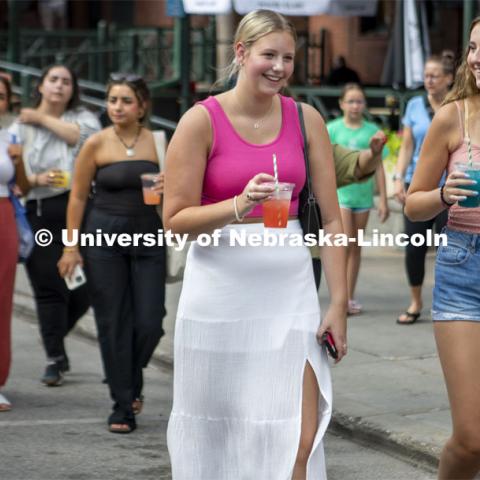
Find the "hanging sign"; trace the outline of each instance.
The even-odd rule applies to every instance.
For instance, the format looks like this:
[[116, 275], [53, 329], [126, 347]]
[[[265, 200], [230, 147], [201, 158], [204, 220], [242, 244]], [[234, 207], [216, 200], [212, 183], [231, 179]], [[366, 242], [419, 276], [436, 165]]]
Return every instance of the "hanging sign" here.
[[335, 0], [331, 1], [327, 12], [324, 12], [329, 15], [342, 16], [375, 16], [377, 11], [377, 0]]
[[204, 14], [208, 15], [221, 14], [225, 14], [231, 12], [232, 8], [231, 0], [183, 0], [184, 9], [186, 13], [193, 14]]
[[285, 15], [304, 16], [310, 16], [322, 14], [325, 14], [332, 0], [234, 0], [234, 8], [238, 13], [243, 15], [258, 9], [266, 9], [275, 11]]
[[[347, 16], [372, 16], [376, 14], [377, 6], [377, 0], [233, 0], [233, 7], [239, 14], [244, 15], [254, 10], [261, 9], [266, 9], [275, 11], [285, 15], [300, 16], [330, 15]], [[191, 14], [225, 14], [231, 12], [232, 8], [232, 0], [183, 0], [185, 12]]]

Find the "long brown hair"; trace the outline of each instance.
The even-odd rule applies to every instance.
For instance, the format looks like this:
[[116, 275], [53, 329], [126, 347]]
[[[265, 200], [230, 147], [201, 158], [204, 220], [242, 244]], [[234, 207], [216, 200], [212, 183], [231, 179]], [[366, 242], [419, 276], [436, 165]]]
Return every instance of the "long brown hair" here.
[[7, 101], [7, 111], [11, 112], [12, 110], [12, 93], [11, 84], [9, 80], [6, 76], [0, 75], [0, 81], [4, 86], [6, 91]]
[[[444, 104], [463, 99], [480, 93], [480, 91], [476, 84], [475, 79], [467, 63], [467, 59], [470, 49], [469, 44], [468, 44], [463, 55], [462, 62], [456, 73], [455, 81], [453, 87], [446, 97], [443, 103]], [[480, 22], [480, 16], [477, 16], [472, 22], [470, 26], [469, 35], [471, 35], [472, 31]]]
[[37, 108], [40, 104], [42, 100], [42, 95], [39, 89], [48, 75], [50, 71], [54, 68], [60, 67], [66, 69], [69, 73], [71, 78], [72, 84], [72, 94], [65, 108], [65, 111], [72, 110], [78, 107], [80, 103], [80, 97], [78, 81], [76, 73], [68, 66], [60, 63], [56, 63], [48, 66], [43, 69], [41, 75], [35, 88], [34, 95], [34, 107]]

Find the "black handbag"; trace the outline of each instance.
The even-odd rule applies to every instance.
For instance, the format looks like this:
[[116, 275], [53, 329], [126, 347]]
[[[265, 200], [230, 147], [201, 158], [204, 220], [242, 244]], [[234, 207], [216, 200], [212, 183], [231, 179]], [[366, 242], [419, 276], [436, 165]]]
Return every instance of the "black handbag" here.
[[312, 184], [310, 172], [310, 167], [308, 155], [308, 146], [303, 114], [301, 104], [297, 102], [297, 108], [299, 116], [300, 125], [304, 141], [304, 156], [306, 175], [306, 182], [299, 196], [299, 205], [298, 216], [304, 235], [309, 234], [315, 235], [315, 239], [318, 239], [319, 231], [322, 227], [321, 213], [312, 189]]

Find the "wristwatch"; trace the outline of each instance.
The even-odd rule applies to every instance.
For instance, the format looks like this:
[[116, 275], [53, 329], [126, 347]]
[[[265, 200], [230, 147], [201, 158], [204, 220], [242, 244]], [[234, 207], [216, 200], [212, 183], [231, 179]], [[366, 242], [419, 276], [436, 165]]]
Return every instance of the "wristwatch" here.
[[398, 180], [402, 180], [402, 181], [404, 180], [404, 176], [396, 172], [395, 172], [392, 177], [394, 181]]

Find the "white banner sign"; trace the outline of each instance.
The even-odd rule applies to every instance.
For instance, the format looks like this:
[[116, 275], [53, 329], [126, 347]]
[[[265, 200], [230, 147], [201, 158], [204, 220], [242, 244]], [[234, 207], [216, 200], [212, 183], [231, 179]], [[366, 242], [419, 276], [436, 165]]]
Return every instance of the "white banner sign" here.
[[325, 14], [332, 0], [234, 0], [234, 7], [237, 12], [243, 15], [257, 9], [265, 9], [272, 10], [287, 15], [310, 16], [322, 14]]
[[417, 88], [423, 84], [423, 74], [424, 58], [419, 25], [415, 3], [415, 0], [406, 0], [404, 3], [404, 37], [405, 59], [405, 83], [408, 88]]
[[231, 0], [183, 0], [185, 12], [191, 14], [225, 14], [231, 12], [232, 8], [232, 4]]
[[[286, 15], [301, 16], [310, 16], [326, 14], [328, 15], [351, 16], [371, 16], [376, 14], [377, 4], [377, 0], [233, 0], [233, 4], [235, 11], [242, 15], [258, 9], [269, 9]], [[229, 13], [232, 9], [232, 0], [183, 0], [185, 12], [191, 14], [224, 14]]]
[[377, 0], [332, 0], [330, 4], [327, 12], [324, 12], [329, 15], [344, 16], [375, 16], [377, 9]]

